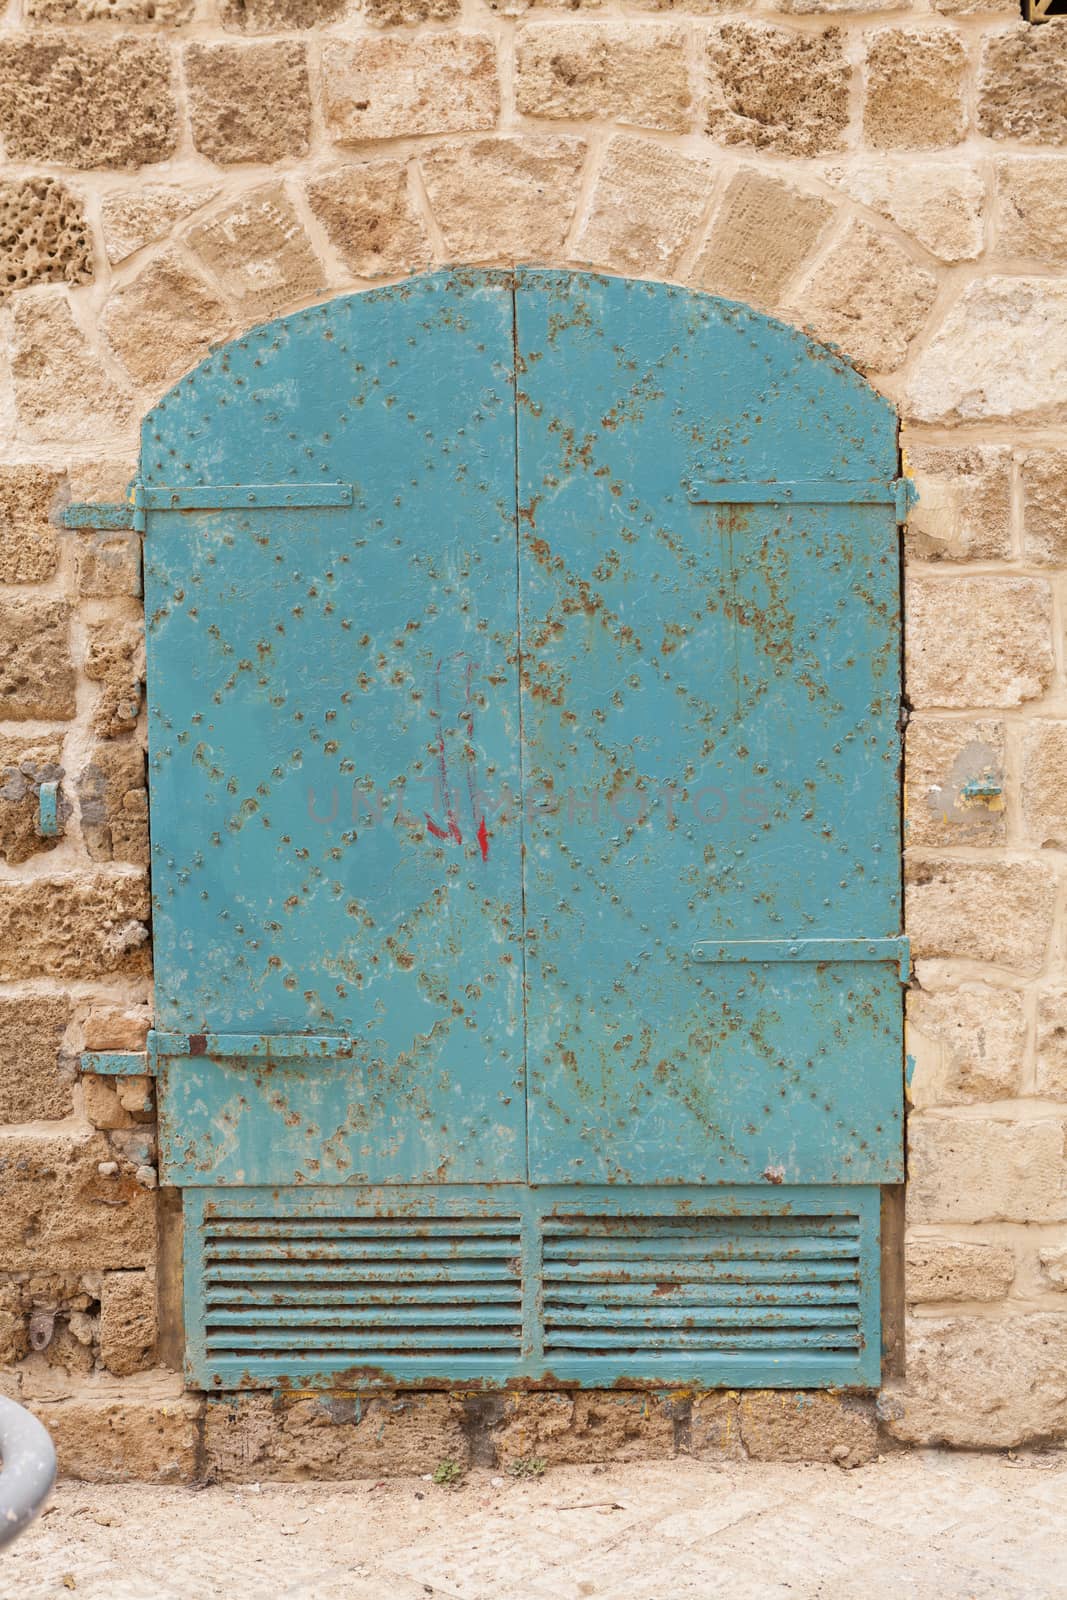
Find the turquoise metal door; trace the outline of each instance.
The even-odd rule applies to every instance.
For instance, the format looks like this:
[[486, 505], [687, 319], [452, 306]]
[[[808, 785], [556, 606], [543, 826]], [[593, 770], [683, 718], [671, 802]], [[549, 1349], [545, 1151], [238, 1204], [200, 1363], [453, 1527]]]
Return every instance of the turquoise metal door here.
[[442, 274], [312, 310], [255, 331], [198, 367], [146, 420], [137, 500], [146, 531], [152, 831], [162, 1178], [185, 1189], [187, 1375], [196, 1385], [509, 1383], [871, 1384], [879, 1380], [878, 1185], [900, 1181], [900, 966], [896, 817], [899, 485], [893, 412], [844, 364], [777, 323], [708, 297], [646, 284], [524, 271]]

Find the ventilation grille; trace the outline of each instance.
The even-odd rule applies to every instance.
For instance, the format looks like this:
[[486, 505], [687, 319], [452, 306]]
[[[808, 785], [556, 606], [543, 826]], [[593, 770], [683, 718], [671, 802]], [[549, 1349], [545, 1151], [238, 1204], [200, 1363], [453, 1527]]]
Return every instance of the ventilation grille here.
[[386, 1366], [398, 1357], [453, 1358], [473, 1355], [517, 1358], [521, 1349], [522, 1299], [519, 1222], [512, 1218], [220, 1218], [216, 1207], [204, 1226], [205, 1351], [211, 1361], [284, 1361], [291, 1370], [302, 1360], [335, 1361], [338, 1366]]
[[855, 1354], [863, 1347], [860, 1289], [862, 1246], [860, 1218], [851, 1215], [778, 1218], [734, 1217], [688, 1219], [684, 1217], [556, 1218], [545, 1220], [543, 1250], [544, 1346], [546, 1359], [598, 1355], [624, 1361], [658, 1352], [688, 1354], [735, 1352]]

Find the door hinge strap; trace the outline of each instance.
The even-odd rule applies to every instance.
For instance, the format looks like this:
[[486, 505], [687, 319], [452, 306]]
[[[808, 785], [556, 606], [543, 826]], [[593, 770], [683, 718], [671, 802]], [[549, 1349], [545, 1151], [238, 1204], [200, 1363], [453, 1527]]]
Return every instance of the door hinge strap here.
[[254, 508], [259, 509], [346, 506], [353, 504], [354, 490], [352, 483], [331, 482], [315, 483], [290, 482], [273, 484], [197, 485], [178, 487], [138, 484], [135, 504], [147, 511], [221, 510]]
[[355, 1047], [351, 1038], [341, 1035], [279, 1034], [182, 1033], [151, 1030], [148, 1035], [148, 1053], [154, 1060], [163, 1057], [180, 1057], [187, 1058], [208, 1057], [304, 1060], [308, 1059], [325, 1060], [351, 1057]]
[[894, 508], [897, 522], [904, 523], [911, 507], [918, 498], [913, 481], [906, 477], [876, 481], [807, 480], [764, 482], [716, 480], [693, 477], [686, 484], [688, 499], [694, 503], [734, 505], [755, 504], [891, 504]]
[[910, 949], [908, 937], [839, 939], [827, 938], [701, 942], [693, 945], [690, 954], [694, 961], [712, 964], [742, 963], [759, 964], [783, 963], [820, 964], [831, 962], [895, 962], [898, 966], [901, 982], [907, 982], [910, 974]]
[[80, 1058], [80, 1068], [84, 1072], [98, 1075], [136, 1077], [155, 1075], [155, 1064], [150, 1054], [142, 1052], [83, 1051]]

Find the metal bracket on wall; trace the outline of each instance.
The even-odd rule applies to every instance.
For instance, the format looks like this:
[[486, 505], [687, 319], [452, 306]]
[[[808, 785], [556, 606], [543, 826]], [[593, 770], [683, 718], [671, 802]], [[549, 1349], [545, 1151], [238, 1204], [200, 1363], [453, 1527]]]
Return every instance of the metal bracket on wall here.
[[39, 787], [36, 832], [40, 838], [56, 838], [62, 834], [63, 828], [60, 810], [60, 784], [58, 780], [42, 782]]
[[86, 1051], [81, 1054], [80, 1061], [81, 1071], [98, 1075], [138, 1077], [155, 1076], [155, 1061], [148, 1052], [108, 1052]]

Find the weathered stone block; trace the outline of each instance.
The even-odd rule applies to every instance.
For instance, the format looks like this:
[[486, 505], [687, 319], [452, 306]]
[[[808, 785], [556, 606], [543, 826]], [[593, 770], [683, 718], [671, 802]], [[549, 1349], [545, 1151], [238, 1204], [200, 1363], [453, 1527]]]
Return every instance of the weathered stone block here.
[[71, 1019], [71, 1003], [68, 995], [32, 995], [0, 999], [0, 1124], [61, 1118], [71, 1114], [73, 1098], [74, 1062], [64, 1051], [64, 1036]]
[[1016, 706], [1045, 693], [1053, 673], [1051, 598], [1049, 584], [1037, 579], [993, 576], [911, 577], [906, 585], [905, 674], [908, 693], [915, 707]]
[[252, 1395], [206, 1401], [203, 1432], [204, 1468], [213, 1479], [238, 1482], [269, 1478], [280, 1482], [312, 1478], [324, 1481], [423, 1474], [447, 1459], [465, 1469], [471, 1455], [463, 1426], [462, 1400], [452, 1395], [428, 1393], [365, 1398], [322, 1395], [316, 1398]]
[[348, 0], [221, 0], [221, 19], [225, 28], [249, 34], [263, 34], [321, 27], [341, 16], [348, 4]]
[[449, 21], [459, 17], [461, 10], [461, 0], [363, 0], [362, 11], [367, 22], [375, 26], [386, 27], [417, 24], [429, 21]]
[[1046, 1286], [1061, 1291], [1067, 1289], [1067, 1250], [1051, 1248], [1039, 1250], [1038, 1257], [1041, 1270], [1046, 1282]]
[[186, 219], [217, 196], [219, 189], [214, 185], [139, 185], [134, 191], [126, 190], [106, 196], [101, 204], [101, 221], [107, 255], [112, 264], [118, 264], [143, 247], [166, 236], [176, 224]]
[[868, 36], [865, 78], [864, 134], [869, 143], [882, 149], [926, 149], [957, 144], [966, 133], [965, 86], [967, 55], [962, 36], [945, 27], [939, 28], [881, 28]]
[[148, 866], [148, 802], [144, 753], [135, 742], [125, 741], [95, 745], [88, 764], [79, 775], [77, 785], [83, 838], [90, 858], [95, 861], [121, 860]]
[[309, 182], [306, 191], [308, 204], [326, 230], [331, 242], [353, 275], [370, 278], [425, 268], [432, 254], [427, 234], [410, 193], [407, 165], [401, 160], [356, 163], [337, 168]]
[[676, 27], [644, 22], [612, 23], [586, 25], [534, 24], [523, 27], [518, 34], [516, 64], [516, 98], [519, 111], [524, 115], [559, 118], [603, 117], [639, 127], [681, 131], [690, 125], [693, 113], [684, 32]]
[[51, 514], [56, 504], [62, 482], [62, 475], [41, 465], [0, 467], [0, 583], [37, 583], [45, 581], [54, 573], [57, 561], [56, 530], [51, 521]]
[[1018, 1094], [1023, 1063], [1026, 1029], [1022, 998], [1017, 992], [971, 983], [958, 989], [929, 992], [913, 988], [907, 995], [908, 1053], [915, 1063], [908, 1096], [917, 1108], [988, 1101]]
[[69, 606], [60, 600], [20, 598], [7, 599], [0, 607], [0, 720], [68, 720], [75, 715], [75, 676], [69, 641]]
[[543, 1459], [548, 1466], [606, 1461], [669, 1459], [675, 1455], [675, 1403], [662, 1397], [636, 1393], [588, 1390], [575, 1393], [517, 1393], [508, 1396], [507, 1409], [492, 1435], [498, 1464], [505, 1467], [514, 1460], [533, 1457]]
[[1024, 456], [1021, 465], [1023, 496], [1023, 547], [1026, 560], [1044, 565], [1067, 566], [1067, 451], [1032, 451]]
[[1067, 157], [1003, 157], [995, 163], [997, 203], [997, 247], [1002, 254], [1031, 258], [1054, 267], [1067, 264]]
[[141, 627], [133, 623], [105, 619], [88, 624], [85, 672], [89, 679], [102, 685], [92, 716], [92, 727], [102, 737], [113, 738], [134, 728], [140, 711], [145, 666], [143, 632]]
[[708, 88], [706, 131], [725, 144], [742, 143], [786, 155], [811, 156], [840, 148], [848, 121], [850, 69], [843, 52], [839, 29], [829, 28], [818, 34], [803, 34], [746, 20], [724, 24], [710, 35], [707, 44]]
[[1037, 1051], [1035, 1092], [1042, 1097], [1067, 1100], [1067, 986], [1055, 985], [1040, 991], [1038, 997], [1037, 1024]]
[[856, 1467], [872, 1461], [878, 1453], [878, 1425], [872, 1399], [846, 1396], [819, 1391], [751, 1391], [742, 1394], [739, 1406], [740, 1433], [750, 1458], [765, 1461], [832, 1461], [841, 1466]]
[[696, 1392], [692, 1397], [688, 1421], [686, 1453], [697, 1459], [714, 1461], [743, 1459], [744, 1455], [738, 1419], [739, 1396], [737, 1391], [716, 1391]]
[[115, 1082], [106, 1076], [100, 1076], [89, 1073], [82, 1078], [82, 1100], [85, 1119], [96, 1129], [111, 1131], [129, 1128], [133, 1125], [132, 1117], [121, 1104]]
[[91, 1008], [83, 1024], [84, 1048], [90, 1051], [140, 1052], [145, 1049], [148, 1029], [151, 1023], [148, 1009], [123, 1008], [101, 1005]]
[[420, 163], [433, 213], [449, 256], [459, 261], [489, 258], [546, 259], [559, 257], [574, 211], [586, 145], [576, 138], [537, 137], [489, 138], [438, 147], [422, 155]]
[[40, 877], [0, 884], [0, 979], [11, 980], [42, 976], [96, 978], [110, 973], [139, 974], [148, 970], [148, 934], [149, 898], [146, 880], [140, 873], [106, 877], [103, 873], [81, 879]]
[[905, 537], [908, 557], [926, 561], [989, 561], [1009, 559], [1011, 552], [1011, 449], [1007, 446], [982, 446], [953, 447], [909, 445], [906, 452], [907, 468], [915, 483], [920, 498], [909, 514]]
[[918, 358], [905, 397], [907, 414], [919, 421], [953, 424], [986, 421], [1055, 423], [1067, 419], [1067, 282], [1055, 278], [981, 278], [968, 286], [936, 336]]
[[49, 282], [86, 283], [93, 278], [93, 255], [91, 237], [81, 203], [60, 181], [45, 176], [0, 182], [0, 297], [13, 290]]
[[978, 131], [993, 139], [1015, 139], [1050, 145], [1067, 145], [1067, 98], [1062, 91], [1067, 72], [1067, 32], [1061, 27], [1034, 27], [1021, 22], [1011, 32], [993, 34], [984, 41], [978, 81]]
[[180, 1380], [150, 1374], [141, 1379], [125, 1379], [119, 1384], [102, 1378], [81, 1387], [75, 1397], [52, 1401], [28, 1399], [27, 1403], [48, 1429], [56, 1446], [60, 1477], [94, 1482], [183, 1483], [194, 1481], [197, 1467], [198, 1423], [202, 1403], [199, 1398], [182, 1393]]
[[945, 262], [975, 259], [983, 249], [983, 207], [986, 190], [980, 173], [955, 161], [903, 165], [897, 161], [870, 161], [854, 166], [828, 169], [827, 179], [866, 206], [890, 220]]
[[1065, 1157], [1065, 1123], [1059, 1118], [1015, 1120], [920, 1113], [909, 1118], [907, 1212], [911, 1223], [1047, 1222], [1067, 1219], [1067, 1161]]
[[1014, 1252], [1006, 1246], [941, 1239], [922, 1238], [910, 1240], [906, 1245], [905, 1264], [905, 1292], [908, 1303], [922, 1303], [948, 1301], [994, 1301], [1004, 1298], [1013, 1281], [1016, 1268]]
[[863, 370], [893, 371], [904, 362], [910, 341], [920, 330], [937, 294], [937, 281], [933, 274], [916, 264], [899, 246], [857, 221], [849, 229], [793, 300], [816, 337], [838, 346]]
[[7, 1271], [78, 1272], [88, 1269], [129, 1268], [151, 1264], [155, 1250], [155, 1198], [138, 1184], [129, 1170], [105, 1177], [97, 1168], [112, 1157], [106, 1138], [96, 1133], [21, 1134], [0, 1130], [0, 1181], [3, 1185], [4, 1204], [0, 1211], [0, 1248]]
[[818, 245], [833, 215], [833, 205], [818, 196], [808, 194], [777, 178], [748, 167], [735, 174], [713, 219], [710, 235], [695, 264], [691, 279], [703, 289], [758, 305], [773, 307], [781, 303], [788, 285]]
[[990, 962], [1026, 974], [1036, 974], [1042, 967], [1052, 927], [1055, 883], [1052, 871], [1039, 861], [985, 861], [916, 857], [909, 853], [906, 865], [906, 920], [915, 959], [956, 958]]
[[310, 142], [311, 108], [305, 45], [289, 41], [251, 44], [189, 44], [184, 53], [194, 145], [203, 154], [221, 165], [249, 162], [269, 163], [305, 154]]
[[104, 1366], [116, 1376], [125, 1376], [148, 1369], [153, 1364], [157, 1334], [156, 1289], [154, 1274], [144, 1271], [104, 1272], [102, 1284], [100, 1324], [100, 1357]]
[[67, 32], [41, 35], [8, 34], [0, 45], [0, 127], [9, 160], [48, 163], [78, 168], [133, 167], [166, 159], [175, 152], [178, 134], [177, 112], [172, 88], [170, 58], [165, 46], [153, 40], [118, 37], [91, 39]]
[[323, 46], [324, 115], [330, 136], [339, 143], [492, 128], [497, 120], [500, 98], [495, 45], [490, 36], [479, 34], [437, 33], [411, 38], [394, 36], [353, 40], [328, 39]]
[[137, 534], [103, 531], [90, 531], [80, 535], [74, 545], [76, 591], [80, 598], [104, 598], [137, 597], [141, 595], [141, 543]]
[[189, 267], [178, 251], [172, 249], [148, 263], [141, 275], [112, 293], [103, 312], [102, 325], [111, 346], [135, 379], [158, 388], [173, 381], [206, 355], [211, 343], [230, 324], [231, 314], [204, 279]]
[[191, 18], [194, 8], [194, 0], [26, 0], [25, 15], [37, 24], [62, 26], [100, 21], [130, 25], [151, 24], [158, 28], [179, 26]]
[[38, 289], [21, 293], [14, 301], [13, 318], [12, 372], [18, 416], [25, 430], [33, 438], [61, 443], [98, 441], [102, 431], [123, 424], [132, 411], [131, 396], [119, 388], [103, 370], [99, 359], [75, 323], [68, 302], [51, 289]]
[[[38, 834], [40, 788], [42, 783], [59, 780], [64, 770], [61, 765], [62, 738], [48, 739], [0, 739], [0, 857], [10, 866], [15, 866], [35, 855], [55, 848], [59, 841], [55, 838], [43, 838]], [[61, 790], [59, 807], [64, 822], [69, 809]]]
[[280, 183], [273, 183], [241, 196], [231, 205], [186, 231], [187, 241], [239, 307], [243, 317], [265, 317], [289, 301], [309, 297], [324, 286], [324, 271], [292, 204]]
[[909, 1323], [907, 1380], [899, 1389], [883, 1397], [882, 1411], [889, 1433], [906, 1443], [987, 1449], [1012, 1447], [1057, 1436], [1067, 1430], [1067, 1318], [1048, 1313], [999, 1319], [973, 1318], [939, 1321], [915, 1318]]
[[1002, 842], [1006, 835], [1004, 724], [993, 721], [978, 722], [919, 715], [910, 718], [906, 736], [905, 783], [906, 788], [905, 837], [909, 846], [990, 844]]
[[1063, 848], [1067, 840], [1067, 721], [1036, 721], [1026, 725], [1023, 734], [1022, 808], [1025, 831], [1030, 843], [1042, 847]]
[[575, 247], [580, 258], [640, 273], [672, 274], [710, 199], [713, 178], [707, 162], [690, 159], [649, 140], [624, 136], [611, 140], [596, 181], [590, 211]]

